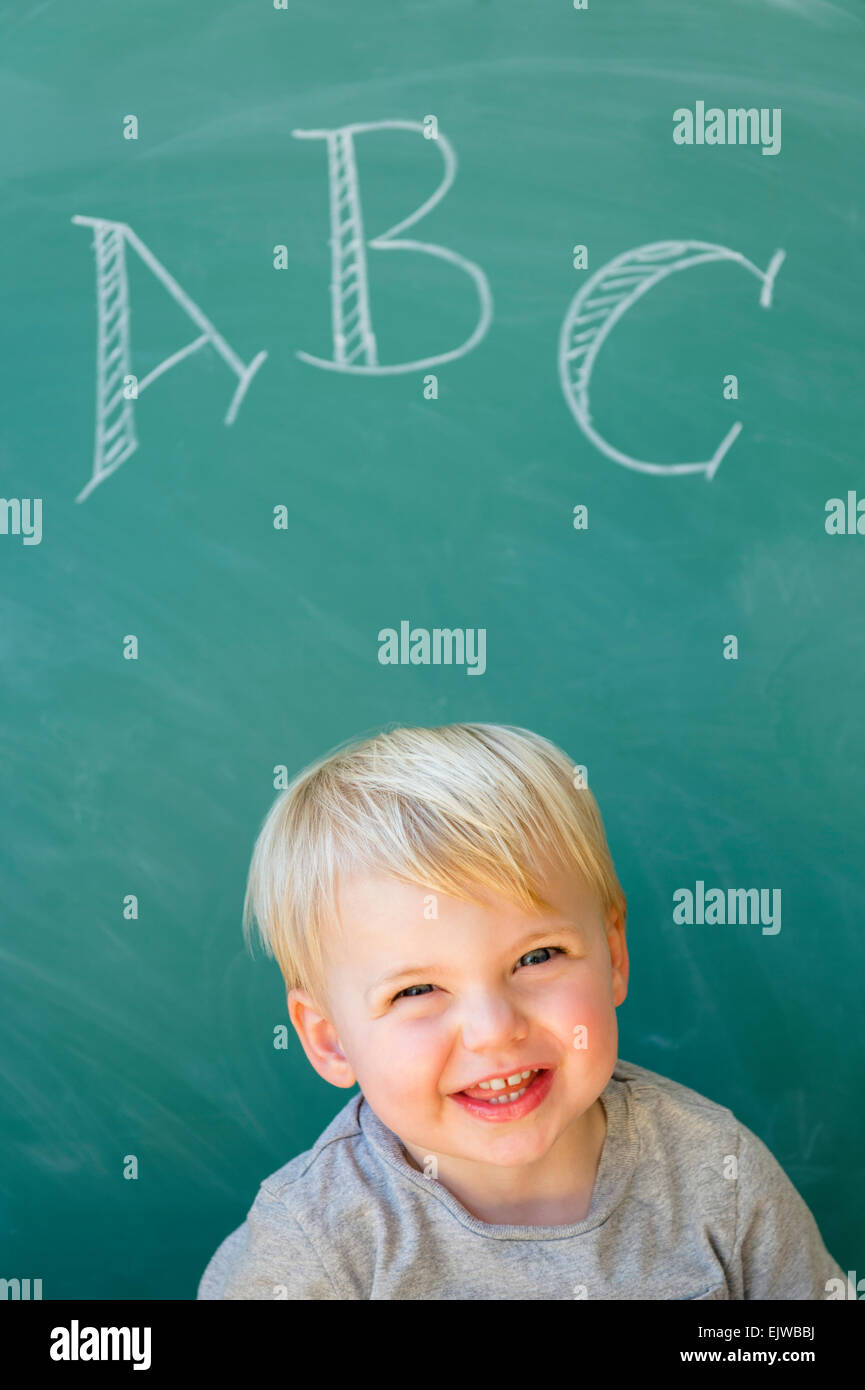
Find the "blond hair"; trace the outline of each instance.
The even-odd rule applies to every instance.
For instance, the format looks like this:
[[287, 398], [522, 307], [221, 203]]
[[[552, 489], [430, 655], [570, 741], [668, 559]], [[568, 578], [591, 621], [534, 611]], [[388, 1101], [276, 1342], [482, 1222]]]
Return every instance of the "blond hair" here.
[[497, 724], [462, 723], [436, 727], [396, 727], [361, 741], [350, 741], [304, 769], [277, 798], [263, 821], [253, 852], [243, 908], [243, 932], [248, 947], [254, 920], [267, 955], [276, 957], [288, 989], [303, 988], [321, 1009], [326, 997], [325, 932], [339, 923], [336, 898], [340, 874], [363, 868], [472, 902], [491, 891], [530, 911], [550, 908], [543, 896], [544, 858], [578, 872], [598, 894], [605, 914], [613, 903], [625, 915], [625, 898], [614, 869], [597, 803], [587, 787], [575, 787], [574, 764], [556, 745], [528, 729]]

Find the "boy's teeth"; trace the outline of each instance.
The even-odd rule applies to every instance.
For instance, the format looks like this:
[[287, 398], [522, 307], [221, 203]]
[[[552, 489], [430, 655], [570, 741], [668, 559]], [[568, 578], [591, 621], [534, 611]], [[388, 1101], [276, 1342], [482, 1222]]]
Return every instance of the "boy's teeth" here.
[[491, 1105], [500, 1105], [514, 1102], [522, 1096], [529, 1087], [525, 1086], [513, 1093], [508, 1093], [507, 1095], [491, 1097], [484, 1102]]
[[530, 1071], [525, 1071], [506, 1078], [496, 1078], [490, 1081], [479, 1083], [479, 1086], [484, 1089], [500, 1090], [517, 1085], [522, 1081], [528, 1079], [533, 1073]]
[[[520, 1096], [526, 1090], [531, 1079], [537, 1074], [531, 1070], [525, 1072], [517, 1073], [506, 1078], [496, 1078], [491, 1081], [479, 1083], [478, 1087], [470, 1088], [464, 1093], [472, 1098], [483, 1100], [491, 1104], [511, 1103]], [[504, 1093], [508, 1094], [500, 1094], [490, 1095], [489, 1092]], [[520, 1088], [514, 1092], [515, 1086]]]

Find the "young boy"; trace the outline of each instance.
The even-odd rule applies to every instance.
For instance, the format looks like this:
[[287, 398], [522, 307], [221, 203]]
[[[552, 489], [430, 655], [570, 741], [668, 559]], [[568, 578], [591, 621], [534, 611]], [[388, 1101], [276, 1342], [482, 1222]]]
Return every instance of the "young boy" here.
[[200, 1281], [198, 1299], [822, 1300], [844, 1272], [828, 1253], [809, 1209], [765, 1145], [726, 1108], [665, 1077], [618, 1059], [617, 1009], [627, 993], [626, 907], [593, 794], [574, 785], [574, 766], [558, 748], [529, 730], [489, 724], [459, 724], [437, 728], [401, 728], [337, 751], [300, 774], [269, 811], [255, 846], [243, 914], [247, 939], [253, 918], [285, 978], [290, 1019], [313, 1069], [336, 1087], [361, 1086], [310, 1148], [264, 1179], [244, 1222], [219, 1245]]

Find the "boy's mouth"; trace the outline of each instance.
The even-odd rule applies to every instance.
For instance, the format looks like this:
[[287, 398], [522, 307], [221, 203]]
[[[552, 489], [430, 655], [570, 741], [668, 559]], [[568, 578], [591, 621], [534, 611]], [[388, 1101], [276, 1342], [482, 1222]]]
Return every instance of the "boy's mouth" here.
[[519, 1099], [529, 1088], [540, 1074], [544, 1072], [545, 1068], [525, 1069], [517, 1075], [517, 1080], [503, 1086], [477, 1085], [455, 1093], [475, 1101], [485, 1102], [491, 1105], [507, 1105]]
[[520, 1077], [518, 1084], [503, 1087], [496, 1092], [478, 1087], [454, 1093], [450, 1098], [470, 1116], [487, 1123], [517, 1122], [523, 1119], [543, 1104], [553, 1086], [554, 1074], [550, 1068], [533, 1069], [529, 1078]]

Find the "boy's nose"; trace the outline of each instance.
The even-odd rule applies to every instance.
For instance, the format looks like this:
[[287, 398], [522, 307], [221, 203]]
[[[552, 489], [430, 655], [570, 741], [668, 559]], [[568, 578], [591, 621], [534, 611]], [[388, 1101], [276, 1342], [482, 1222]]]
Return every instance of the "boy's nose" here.
[[484, 991], [465, 999], [461, 1010], [460, 1031], [466, 1049], [474, 1054], [492, 1056], [513, 1055], [529, 1033], [529, 1021], [504, 992]]

